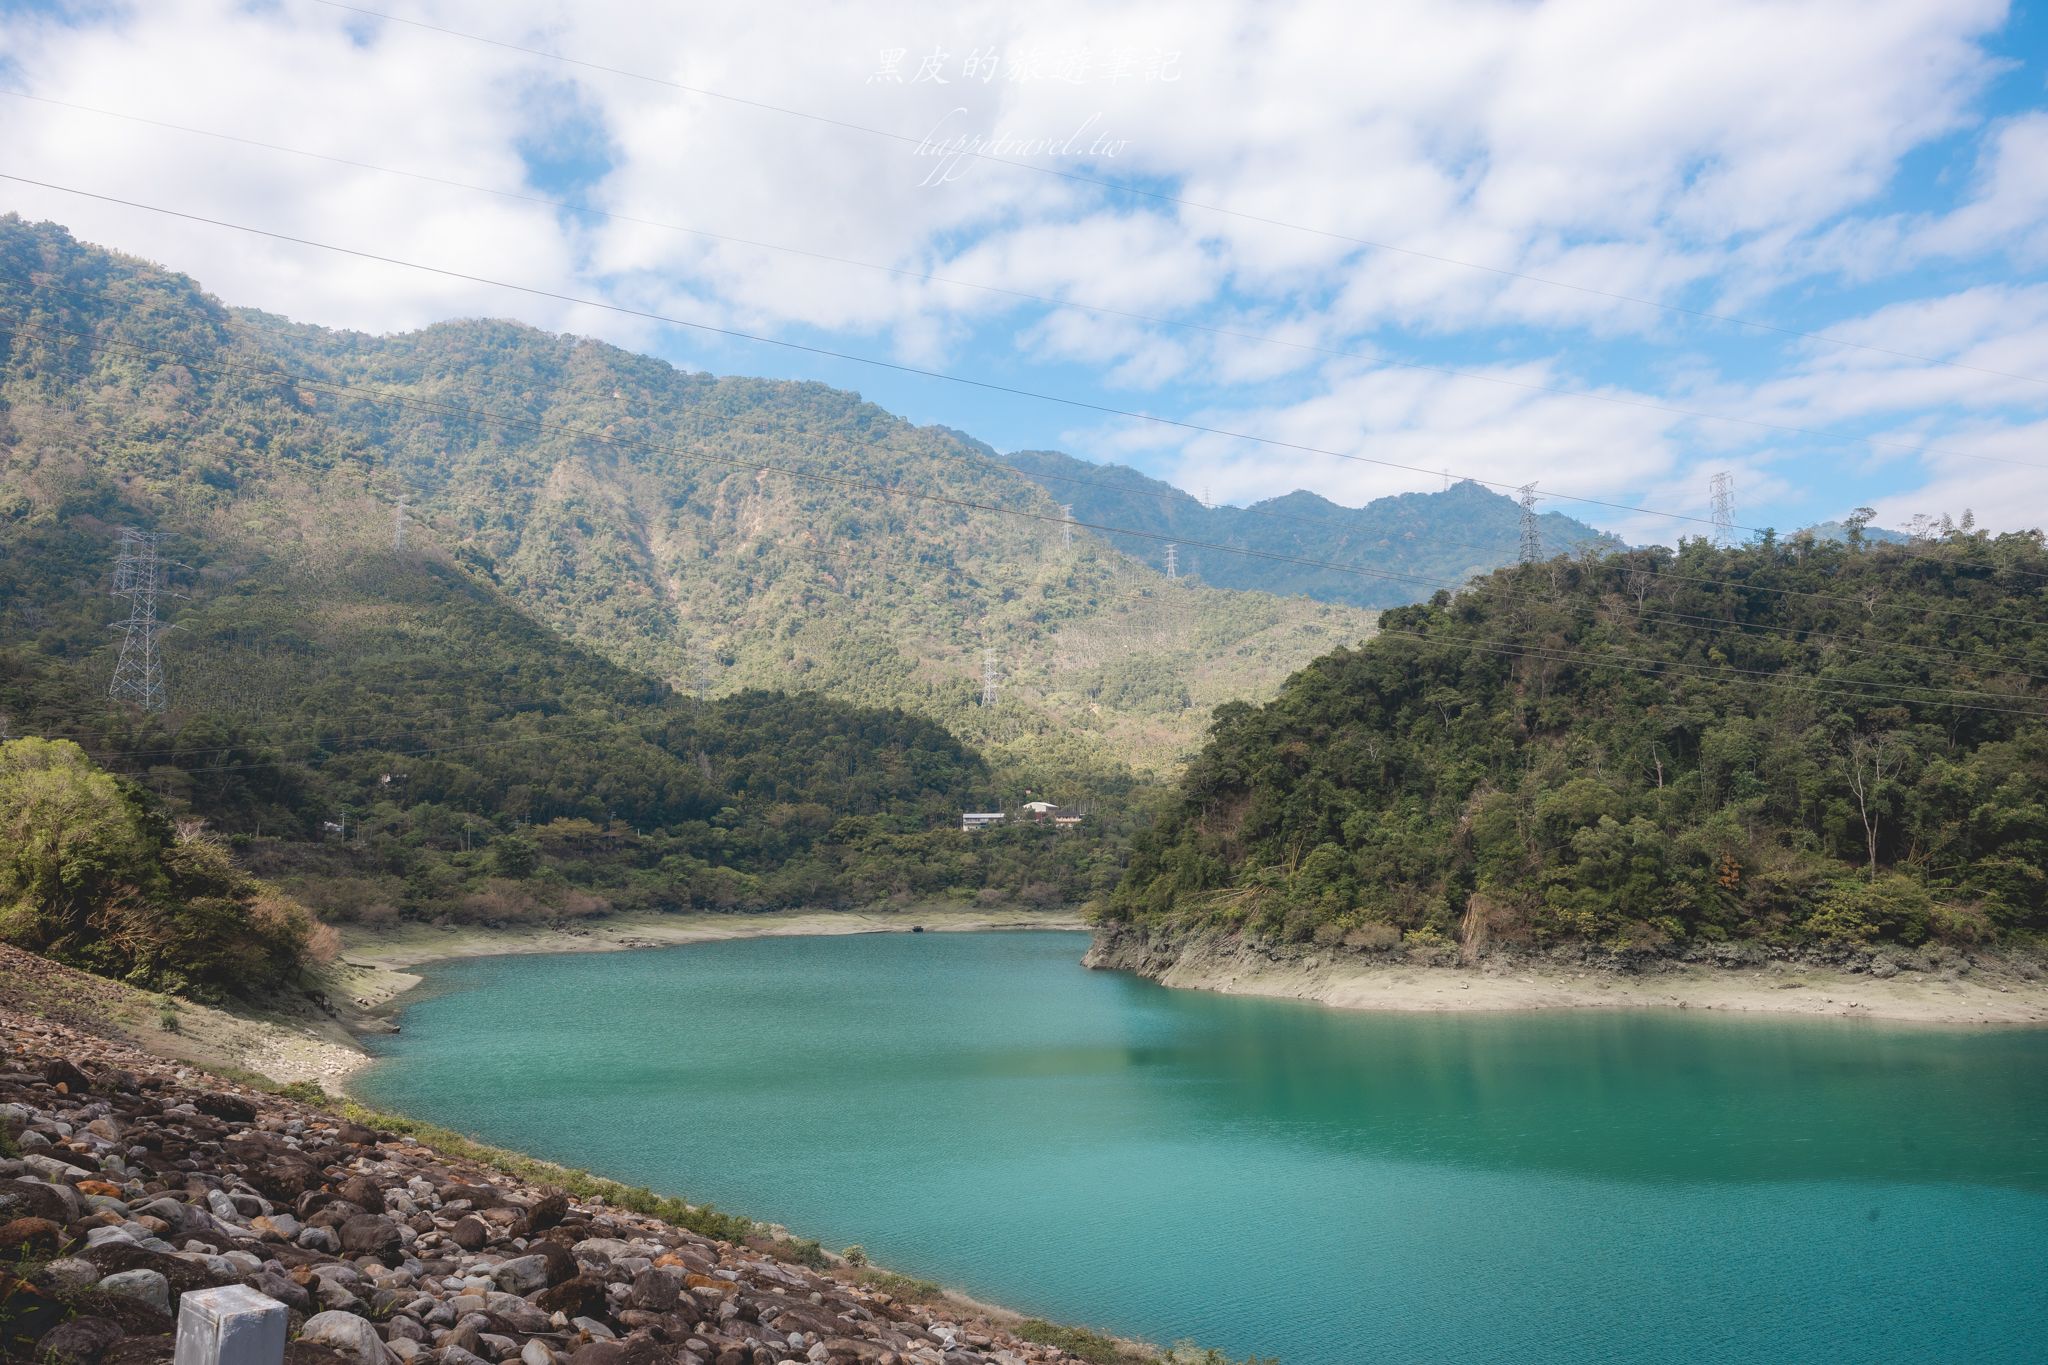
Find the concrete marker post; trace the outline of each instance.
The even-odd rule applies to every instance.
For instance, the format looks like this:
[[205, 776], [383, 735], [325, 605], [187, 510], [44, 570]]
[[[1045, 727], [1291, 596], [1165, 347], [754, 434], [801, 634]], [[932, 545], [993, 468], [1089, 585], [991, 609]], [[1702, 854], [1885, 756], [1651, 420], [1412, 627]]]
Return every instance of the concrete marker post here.
[[189, 1292], [181, 1296], [175, 1343], [174, 1365], [280, 1365], [285, 1351], [288, 1316], [287, 1306], [243, 1284]]

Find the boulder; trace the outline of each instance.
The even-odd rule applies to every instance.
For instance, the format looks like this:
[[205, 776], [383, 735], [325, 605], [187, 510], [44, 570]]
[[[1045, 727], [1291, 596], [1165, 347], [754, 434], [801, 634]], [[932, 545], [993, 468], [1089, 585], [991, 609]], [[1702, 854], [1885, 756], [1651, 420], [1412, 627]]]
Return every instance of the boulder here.
[[76, 1095], [89, 1092], [91, 1085], [90, 1077], [75, 1063], [65, 1057], [52, 1057], [43, 1066], [43, 1076], [48, 1083], [60, 1087], [67, 1093]]
[[42, 1180], [10, 1179], [0, 1181], [0, 1216], [42, 1218], [62, 1225], [77, 1220], [82, 1206], [75, 1191], [68, 1183], [53, 1183]]
[[358, 1175], [343, 1181], [337, 1190], [338, 1198], [368, 1213], [379, 1214], [386, 1212], [385, 1200], [382, 1189], [366, 1177]]
[[339, 1235], [342, 1251], [354, 1255], [370, 1255], [382, 1258], [396, 1255], [402, 1250], [403, 1242], [398, 1222], [379, 1214], [364, 1214], [349, 1217], [341, 1226]]
[[64, 1323], [47, 1332], [37, 1344], [38, 1354], [52, 1365], [97, 1365], [107, 1351], [126, 1335], [122, 1327], [111, 1319], [95, 1316], [82, 1316]]
[[580, 1317], [601, 1317], [607, 1306], [606, 1281], [598, 1275], [585, 1273], [555, 1285], [541, 1292], [534, 1301], [541, 1311], [549, 1313], [560, 1312], [572, 1319]]
[[531, 1253], [540, 1256], [545, 1263], [545, 1283], [549, 1286], [560, 1284], [576, 1276], [579, 1272], [579, 1266], [572, 1254], [559, 1243], [544, 1240], [531, 1244]]
[[204, 1092], [192, 1099], [193, 1106], [202, 1112], [226, 1121], [241, 1123], [253, 1122], [258, 1114], [253, 1103], [238, 1096], [221, 1092]]
[[46, 1256], [55, 1252], [63, 1240], [63, 1226], [47, 1218], [37, 1217], [20, 1217], [0, 1224], [0, 1254], [19, 1259], [26, 1255]]
[[548, 1191], [528, 1210], [525, 1222], [531, 1232], [543, 1231], [559, 1224], [568, 1212], [568, 1201], [565, 1192], [557, 1189]]
[[56, 1293], [62, 1295], [74, 1294], [92, 1286], [100, 1277], [102, 1271], [90, 1261], [77, 1257], [66, 1257], [45, 1263], [39, 1279]]
[[387, 1350], [372, 1323], [367, 1319], [345, 1312], [323, 1311], [307, 1319], [299, 1335], [299, 1341], [330, 1347], [357, 1365], [390, 1365]]
[[465, 1215], [450, 1228], [447, 1235], [456, 1245], [466, 1251], [479, 1251], [490, 1240], [490, 1229], [481, 1219], [471, 1215]]
[[492, 1278], [504, 1292], [524, 1297], [548, 1286], [548, 1261], [542, 1255], [527, 1255], [505, 1261], [491, 1271]]
[[676, 1278], [666, 1271], [658, 1268], [649, 1268], [636, 1275], [632, 1282], [627, 1302], [630, 1307], [659, 1314], [671, 1312], [676, 1306], [680, 1286]]
[[[15, 1339], [34, 1341], [68, 1316], [68, 1308], [51, 1294], [4, 1268], [0, 1268], [0, 1304], [5, 1310], [4, 1324], [9, 1336]], [[0, 1342], [1, 1349], [11, 1343]]]
[[286, 1151], [269, 1154], [251, 1169], [250, 1181], [261, 1193], [274, 1200], [289, 1202], [319, 1183], [320, 1169], [307, 1157]]
[[120, 1271], [107, 1275], [98, 1282], [97, 1287], [100, 1292], [134, 1298], [167, 1314], [170, 1310], [170, 1283], [163, 1273], [148, 1269], [133, 1269]]

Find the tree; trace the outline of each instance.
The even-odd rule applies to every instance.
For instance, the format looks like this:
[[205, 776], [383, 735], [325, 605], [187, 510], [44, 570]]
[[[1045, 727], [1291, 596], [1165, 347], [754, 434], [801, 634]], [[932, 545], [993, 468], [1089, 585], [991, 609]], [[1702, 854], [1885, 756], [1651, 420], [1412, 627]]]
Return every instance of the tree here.
[[39, 950], [86, 931], [88, 918], [98, 907], [149, 878], [150, 844], [140, 825], [139, 813], [112, 777], [93, 766], [81, 748], [72, 742], [27, 738], [0, 743], [0, 938]]
[[1895, 777], [1905, 749], [1896, 735], [1878, 734], [1868, 736], [1858, 735], [1851, 738], [1845, 760], [1848, 782], [1856, 801], [1866, 840], [1869, 880], [1876, 881], [1881, 811], [1878, 804], [1886, 779]]

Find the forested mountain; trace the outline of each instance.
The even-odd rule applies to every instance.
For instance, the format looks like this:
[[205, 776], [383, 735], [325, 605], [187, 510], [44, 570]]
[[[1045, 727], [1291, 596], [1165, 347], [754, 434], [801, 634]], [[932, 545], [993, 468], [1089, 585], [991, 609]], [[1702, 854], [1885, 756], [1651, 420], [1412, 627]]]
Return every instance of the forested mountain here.
[[[939, 722], [1025, 784], [1088, 795], [1117, 790], [1131, 768], [1164, 773], [1195, 746], [1208, 708], [1232, 697], [1268, 694], [1300, 662], [1369, 630], [1368, 614], [1310, 602], [1178, 587], [1086, 535], [1064, 545], [1053, 499], [972, 443], [942, 429], [913, 427], [851, 394], [815, 384], [712, 378], [598, 343], [498, 322], [454, 322], [391, 338], [331, 332], [220, 306], [185, 278], [75, 242], [58, 227], [0, 219], [0, 326], [7, 350], [0, 390], [9, 407], [4, 491], [15, 521], [58, 518], [83, 489], [113, 492], [125, 517], [288, 560], [389, 544], [396, 501], [408, 499], [412, 542], [450, 551], [546, 624], [680, 690], [807, 689], [856, 704], [901, 706]], [[985, 650], [999, 673], [998, 706], [979, 706]]]
[[[1368, 617], [1328, 606], [1174, 586], [1096, 542], [1062, 545], [1056, 525], [975, 512], [959, 502], [1045, 509], [1036, 488], [951, 435], [919, 430], [827, 387], [692, 376], [616, 349], [497, 323], [458, 323], [395, 339], [336, 335], [225, 309], [184, 278], [74, 241], [58, 227], [0, 218], [0, 740], [24, 734], [77, 739], [97, 762], [150, 792], [157, 814], [202, 819], [260, 874], [333, 918], [418, 914], [498, 920], [653, 906], [752, 907], [956, 895], [1067, 902], [1108, 888], [1136, 805], [1137, 768], [1165, 769], [1196, 740], [1208, 702], [1271, 688], [1297, 662], [1367, 629]], [[128, 524], [164, 535], [170, 712], [160, 718], [108, 703], [118, 529]], [[1089, 808], [1088, 838], [1018, 828], [960, 838], [961, 808], [1016, 805], [1028, 787]], [[998, 648], [998, 705], [978, 706], [984, 641]], [[944, 495], [952, 504], [892, 498], [889, 486]], [[767, 472], [769, 464], [825, 475], [821, 484]]]
[[1906, 547], [1800, 537], [1724, 551], [1705, 543], [1502, 570], [1460, 595], [1386, 613], [1381, 636], [1303, 669], [1271, 704], [1226, 706], [1161, 826], [1138, 837], [1130, 869], [1109, 902], [1110, 919], [1156, 930], [1223, 925], [1263, 938], [1365, 947], [1585, 943], [1652, 952], [1735, 938], [1784, 944], [1961, 941], [2037, 936], [2048, 927], [2048, 686], [2048, 558], [2039, 533], [1995, 537], [1959, 532]]
[[[1465, 480], [1441, 492], [1401, 494], [1350, 509], [1303, 490], [1246, 506], [1209, 506], [1173, 486], [1124, 466], [1093, 464], [1059, 452], [1025, 451], [1005, 457], [1010, 464], [1044, 486], [1053, 502], [1071, 505], [1078, 520], [1145, 532], [1165, 540], [1110, 533], [1107, 540], [1125, 553], [1163, 570], [1167, 543], [1176, 540], [1179, 570], [1213, 586], [1309, 597], [1361, 607], [1391, 607], [1427, 600], [1435, 591], [1519, 560], [1522, 516], [1516, 500]], [[1613, 537], [1555, 511], [1537, 516], [1545, 555], [1619, 547]], [[1247, 548], [1285, 559], [1261, 558], [1203, 549], [1199, 543]], [[1287, 558], [1347, 566], [1344, 570], [1287, 562]]]

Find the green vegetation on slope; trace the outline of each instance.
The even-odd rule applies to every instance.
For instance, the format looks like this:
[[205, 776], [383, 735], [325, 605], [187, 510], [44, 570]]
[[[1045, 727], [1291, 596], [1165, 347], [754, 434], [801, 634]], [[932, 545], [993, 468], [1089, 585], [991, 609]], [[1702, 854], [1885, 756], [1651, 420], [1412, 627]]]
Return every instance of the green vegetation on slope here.
[[[605, 346], [495, 322], [454, 323], [391, 339], [332, 333], [226, 309], [184, 278], [6, 216], [0, 235], [0, 727], [75, 738], [112, 769], [136, 777], [172, 814], [201, 816], [327, 915], [504, 919], [659, 906], [759, 907], [953, 895], [1065, 901], [1105, 890], [1147, 797], [1141, 780], [1191, 753], [1210, 705], [1271, 689], [1298, 662], [1366, 630], [1366, 616], [1316, 604], [1176, 587], [1094, 542], [1061, 545], [1056, 526], [733, 467], [761, 463], [1042, 513], [1053, 506], [1033, 485], [952, 433], [919, 429], [825, 386], [708, 378]], [[119, 526], [166, 532], [177, 632], [165, 638], [173, 706], [162, 721], [107, 706], [117, 604], [105, 596]], [[1013, 828], [962, 839], [960, 809], [1016, 805], [1028, 791], [1089, 810], [1085, 836]], [[999, 701], [979, 705], [983, 647], [998, 648]], [[392, 507], [402, 492], [413, 517], [404, 553], [391, 548]], [[394, 405], [339, 383], [405, 397]]]
[[[1271, 554], [1363, 569], [1361, 573], [1180, 546], [1180, 569], [1214, 586], [1312, 598], [1360, 607], [1393, 607], [1425, 600], [1435, 591], [1519, 559], [1521, 510], [1515, 500], [1466, 480], [1437, 493], [1407, 493], [1350, 509], [1303, 490], [1243, 507], [1210, 506], [1170, 485], [1123, 466], [1098, 466], [1058, 452], [1028, 451], [1005, 456], [1008, 463], [1043, 486], [1053, 501], [1072, 505], [1077, 520], [1129, 528], [1173, 540], [1242, 547]], [[1551, 554], [1615, 547], [1614, 538], [1553, 511], [1538, 517], [1544, 547]], [[1163, 569], [1164, 541], [1109, 533], [1107, 541], [1128, 555]]]
[[1704, 543], [1498, 572], [1466, 593], [1385, 614], [1379, 639], [1316, 661], [1265, 707], [1223, 707], [1168, 816], [1136, 840], [1131, 868], [1105, 906], [1111, 921], [1236, 927], [1270, 939], [1354, 946], [1588, 942], [1648, 952], [1735, 938], [1795, 944], [2021, 937], [2048, 929], [2048, 707], [2036, 676], [2048, 611], [2048, 558], [2039, 535], [1957, 535], [1911, 547], [1823, 544], [1810, 536], [1723, 552]]
[[240, 869], [220, 844], [202, 836], [194, 825], [174, 829], [143, 793], [94, 766], [75, 743], [27, 738], [0, 742], [0, 940], [134, 984], [209, 998], [258, 993], [294, 981], [316, 928], [300, 907]]
[[[1369, 631], [1368, 614], [1310, 602], [1178, 586], [1085, 535], [1064, 546], [1053, 499], [976, 445], [943, 430], [913, 427], [851, 394], [816, 385], [709, 377], [597, 343], [498, 322], [457, 322], [386, 339], [334, 332], [224, 308], [183, 277], [77, 243], [59, 228], [0, 217], [0, 526], [63, 516], [115, 489], [124, 516], [204, 542], [210, 555], [288, 559], [387, 544], [395, 499], [410, 499], [414, 541], [448, 548], [545, 624], [681, 691], [812, 690], [858, 705], [901, 707], [942, 723], [1013, 779], [1072, 803], [1120, 800], [1133, 772], [1164, 774], [1195, 748], [1207, 709], [1224, 700], [1268, 693], [1300, 662]], [[994, 648], [1002, 682], [997, 707], [978, 705], [984, 650]], [[1045, 517], [1039, 522], [910, 496], [929, 495]], [[751, 466], [784, 467], [825, 481], [811, 483]]]
[[[97, 693], [103, 674], [68, 660], [70, 631], [103, 633], [91, 618], [103, 599], [61, 599], [76, 620], [46, 617], [36, 650], [0, 650], [0, 710], [13, 728], [71, 735], [151, 788], [169, 810], [201, 816], [245, 848], [251, 861], [334, 920], [382, 922], [397, 917], [499, 922], [571, 917], [618, 909], [818, 907], [982, 892], [1052, 904], [1106, 887], [1116, 868], [1102, 842], [1026, 827], [963, 838], [957, 813], [996, 799], [988, 765], [934, 723], [898, 711], [850, 706], [813, 695], [748, 691], [699, 703], [559, 639], [461, 566], [434, 554], [386, 551], [343, 560], [314, 557], [295, 567], [260, 565], [232, 581], [218, 581], [181, 616], [182, 685], [193, 694], [174, 725], [106, 706]], [[43, 587], [103, 548], [90, 536], [58, 526], [3, 573], [39, 565]]]

